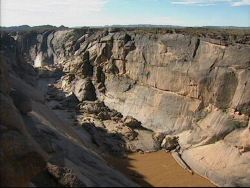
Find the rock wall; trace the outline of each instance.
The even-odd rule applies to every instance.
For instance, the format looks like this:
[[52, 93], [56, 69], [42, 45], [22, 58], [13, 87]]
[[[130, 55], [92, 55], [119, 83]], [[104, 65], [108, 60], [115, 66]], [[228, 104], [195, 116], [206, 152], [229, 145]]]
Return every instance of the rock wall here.
[[75, 94], [79, 101], [87, 99], [91, 101], [93, 96], [89, 96], [88, 91], [95, 88], [95, 95], [109, 107], [116, 110], [126, 116], [131, 116], [139, 120], [143, 126], [154, 131], [172, 135], [178, 135], [181, 148], [182, 157], [191, 168], [220, 186], [250, 186], [250, 165], [249, 161], [250, 135], [249, 123], [250, 109], [250, 46], [246, 43], [226, 43], [195, 36], [191, 34], [171, 33], [160, 34], [140, 31], [69, 29], [60, 30], [48, 31], [43, 33], [18, 35], [17, 39], [22, 56], [33, 66], [38, 66], [52, 65], [62, 69], [65, 74], [61, 79], [62, 84], [61, 89], [66, 92]]
[[[27, 186], [29, 183], [31, 178], [35, 176], [43, 170], [45, 169], [46, 165], [45, 160], [46, 158], [40, 150], [40, 149], [29, 134], [26, 128], [23, 118], [21, 114], [25, 114], [31, 111], [31, 102], [21, 91], [16, 88], [11, 87], [11, 79], [9, 75], [8, 70], [10, 64], [6, 64], [6, 62], [10, 63], [11, 59], [7, 58], [3, 58], [1, 53], [0, 66], [0, 117], [0, 154], [1, 152], [0, 161], [1, 168], [0, 171], [0, 186]], [[4, 50], [10, 54], [7, 55], [15, 55], [15, 49], [8, 46], [13, 47], [14, 41], [10, 38], [6, 37], [4, 41], [1, 37], [1, 46], [2, 48], [5, 42], [10, 43]]]

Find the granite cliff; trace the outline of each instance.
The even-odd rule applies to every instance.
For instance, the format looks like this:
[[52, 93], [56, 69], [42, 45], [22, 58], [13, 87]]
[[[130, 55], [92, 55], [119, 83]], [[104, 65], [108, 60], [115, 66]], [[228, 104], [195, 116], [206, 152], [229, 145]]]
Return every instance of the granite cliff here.
[[[145, 30], [105, 29], [68, 29], [62, 28], [40, 32], [36, 31], [7, 33], [1, 33], [1, 109], [1, 161], [6, 167], [1, 169], [1, 178], [4, 185], [9, 185], [12, 179], [19, 179], [24, 185], [30, 182], [35, 185], [42, 185], [44, 178], [52, 183], [68, 186], [94, 186], [107, 185], [115, 186], [136, 185], [121, 174], [109, 167], [100, 156], [112, 154], [123, 155], [127, 152], [152, 152], [160, 149], [175, 150], [180, 158], [190, 168], [219, 186], [250, 186], [250, 180], [250, 119], [250, 57], [249, 34], [242, 36], [232, 34], [211, 36], [198, 35], [190, 32], [153, 32]], [[18, 171], [12, 172], [16, 168], [25, 172], [29, 166], [34, 169], [20, 179]], [[19, 160], [20, 164], [12, 164], [9, 156]], [[9, 151], [8, 144], [17, 146]]]

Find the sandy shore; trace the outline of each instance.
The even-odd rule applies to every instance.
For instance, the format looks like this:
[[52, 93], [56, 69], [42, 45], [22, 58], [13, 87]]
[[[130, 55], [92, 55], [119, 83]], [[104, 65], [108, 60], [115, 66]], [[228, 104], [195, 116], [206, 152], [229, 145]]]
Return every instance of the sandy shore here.
[[182, 186], [189, 187], [216, 187], [206, 179], [196, 174], [193, 175], [187, 171], [180, 167], [170, 154], [163, 151], [158, 151], [160, 152], [141, 154], [137, 153], [129, 154], [127, 158], [120, 158], [108, 157], [107, 160], [110, 165], [119, 170], [141, 186], [166, 187], [178, 187]]

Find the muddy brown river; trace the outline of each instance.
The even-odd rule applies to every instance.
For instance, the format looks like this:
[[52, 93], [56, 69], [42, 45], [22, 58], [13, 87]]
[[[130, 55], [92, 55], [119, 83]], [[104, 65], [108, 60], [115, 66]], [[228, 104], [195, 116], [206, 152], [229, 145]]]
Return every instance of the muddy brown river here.
[[181, 167], [178, 164], [170, 154], [163, 151], [158, 151], [160, 152], [142, 154], [138, 153], [129, 154], [127, 158], [116, 158], [110, 157], [107, 159], [109, 164], [123, 173], [129, 178], [135, 182], [142, 186], [152, 187], [177, 187], [181, 186], [190, 187], [216, 187], [206, 179], [196, 174], [192, 174]]

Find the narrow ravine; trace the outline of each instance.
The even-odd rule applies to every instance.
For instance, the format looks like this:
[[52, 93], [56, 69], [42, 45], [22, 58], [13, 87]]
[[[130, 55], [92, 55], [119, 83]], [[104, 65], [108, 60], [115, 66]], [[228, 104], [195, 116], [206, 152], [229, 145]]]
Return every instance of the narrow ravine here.
[[[135, 152], [125, 153], [121, 156], [108, 153], [110, 151], [101, 151], [101, 155], [102, 155], [107, 162], [109, 166], [119, 171], [136, 183], [141, 186], [146, 187], [173, 187], [177, 186], [200, 187], [214, 187], [214, 185], [204, 178], [194, 173], [191, 173], [181, 167], [175, 160], [170, 153], [161, 150], [153, 152]], [[41, 73], [40, 77], [38, 87], [41, 92], [46, 96], [47, 100], [46, 104], [55, 112], [60, 119], [70, 126], [74, 127], [74, 122], [76, 122], [75, 110], [65, 108], [65, 109], [59, 107], [60, 105], [60, 101], [51, 98], [49, 92], [51, 86], [56, 85], [60, 77], [54, 78], [46, 78], [46, 76]], [[86, 140], [86, 137], [91, 138], [91, 134], [84, 131], [84, 137], [82, 138], [85, 142], [85, 144], [91, 140]], [[60, 94], [60, 90], [53, 93], [53, 96]], [[93, 147], [93, 143], [87, 143], [88, 147]], [[141, 140], [138, 138], [142, 143], [146, 141], [146, 139]], [[100, 152], [99, 149], [101, 148], [95, 148], [97, 152]], [[53, 75], [53, 71], [47, 75]], [[80, 131], [83, 133], [84, 128]], [[80, 112], [83, 114], [86, 112]], [[77, 130], [76, 126], [74, 130]], [[143, 134], [142, 137], [146, 137]], [[151, 136], [152, 134], [148, 135]]]
[[[1, 33], [0, 94], [0, 137], [1, 153], [5, 155], [0, 155], [1, 177], [4, 181], [3, 186], [29, 186], [39, 187], [57, 185], [68, 187], [105, 187], [168, 186], [221, 186], [238, 187], [250, 185], [250, 105], [250, 97], [249, 44], [248, 35], [240, 36], [239, 40], [232, 40], [235, 35], [228, 33], [227, 43], [222, 43], [218, 37], [207, 40], [199, 34], [182, 32], [172, 33], [166, 32], [160, 33], [140, 30], [84, 29], [57, 28], [52, 30], [17, 33]], [[9, 146], [16, 146], [12, 151]], [[192, 176], [191, 171], [197, 172]], [[225, 36], [222, 32], [219, 36]], [[13, 165], [13, 161], [19, 163]]]

